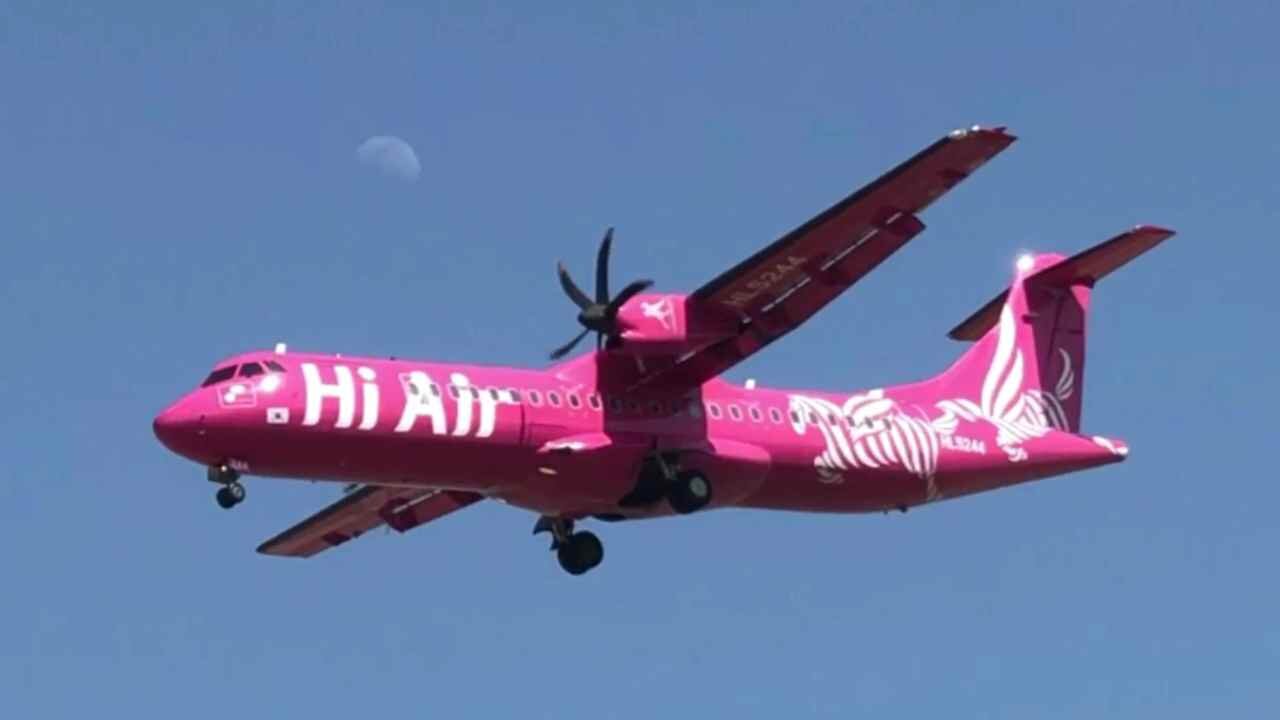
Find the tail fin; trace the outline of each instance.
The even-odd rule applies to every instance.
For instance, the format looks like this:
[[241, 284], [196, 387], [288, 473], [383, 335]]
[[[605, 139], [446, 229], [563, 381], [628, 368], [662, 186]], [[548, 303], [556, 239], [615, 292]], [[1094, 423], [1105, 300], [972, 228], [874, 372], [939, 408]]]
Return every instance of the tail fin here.
[[1032, 413], [1040, 423], [1072, 432], [1080, 431], [1086, 324], [1092, 287], [1097, 281], [1175, 233], [1151, 226], [1140, 226], [1069, 258], [1050, 254], [1020, 257], [1012, 287], [994, 298], [949, 333], [954, 340], [978, 341], [938, 379], [945, 391], [958, 397], [974, 397], [985, 415], [996, 418]]

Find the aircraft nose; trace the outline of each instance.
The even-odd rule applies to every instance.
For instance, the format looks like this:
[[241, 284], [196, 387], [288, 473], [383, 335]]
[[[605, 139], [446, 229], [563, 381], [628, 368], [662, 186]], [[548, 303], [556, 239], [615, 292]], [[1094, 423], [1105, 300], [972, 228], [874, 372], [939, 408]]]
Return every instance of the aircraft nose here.
[[163, 411], [154, 418], [153, 430], [160, 442], [177, 454], [189, 456], [197, 452], [205, 432], [203, 412], [184, 398]]

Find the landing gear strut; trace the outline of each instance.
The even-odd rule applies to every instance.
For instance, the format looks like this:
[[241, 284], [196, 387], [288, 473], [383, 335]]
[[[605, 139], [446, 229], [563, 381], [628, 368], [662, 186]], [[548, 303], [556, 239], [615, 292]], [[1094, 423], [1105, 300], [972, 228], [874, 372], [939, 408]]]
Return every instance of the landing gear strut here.
[[603, 559], [603, 545], [596, 535], [588, 531], [573, 531], [574, 521], [571, 519], [542, 516], [535, 525], [533, 533], [550, 532], [552, 537], [551, 549], [556, 551], [559, 563], [564, 570], [572, 575], [580, 575], [599, 565]]
[[237, 505], [245, 499], [246, 493], [245, 489], [239, 481], [240, 474], [232, 468], [225, 464], [210, 466], [207, 472], [207, 480], [222, 485], [215, 495], [216, 502], [222, 509], [229, 509]]

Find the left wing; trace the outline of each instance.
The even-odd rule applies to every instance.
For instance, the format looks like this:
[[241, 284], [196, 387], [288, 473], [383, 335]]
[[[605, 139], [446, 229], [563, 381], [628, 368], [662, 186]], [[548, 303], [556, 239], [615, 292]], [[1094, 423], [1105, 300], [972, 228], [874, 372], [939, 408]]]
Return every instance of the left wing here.
[[308, 557], [346, 542], [384, 524], [399, 532], [403, 532], [472, 504], [484, 497], [478, 494], [451, 490], [374, 486], [364, 486], [259, 546], [259, 553], [283, 556]]
[[797, 327], [881, 263], [925, 228], [916, 215], [1016, 140], [1002, 128], [976, 128], [956, 130], [694, 292], [686, 301], [688, 313], [734, 319], [737, 330], [723, 339], [662, 362], [650, 362], [636, 384], [660, 384], [665, 390], [680, 391], [695, 388]]

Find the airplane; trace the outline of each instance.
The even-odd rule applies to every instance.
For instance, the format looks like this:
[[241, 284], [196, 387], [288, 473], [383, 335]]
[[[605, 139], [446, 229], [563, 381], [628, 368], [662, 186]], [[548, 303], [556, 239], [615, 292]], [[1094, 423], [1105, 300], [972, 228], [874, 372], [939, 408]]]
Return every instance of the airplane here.
[[[924, 230], [919, 213], [1016, 140], [1004, 127], [971, 127], [951, 132], [864, 187], [689, 294], [650, 292], [651, 280], [636, 280], [612, 295], [609, 277], [612, 230], [607, 231], [597, 253], [594, 295], [582, 290], [560, 263], [559, 284], [577, 308], [581, 333], [551, 354], [555, 362], [544, 370], [293, 352], [283, 344], [219, 361], [201, 384], [155, 417], [154, 433], [169, 450], [205, 466], [223, 509], [244, 501], [243, 475], [346, 483], [342, 498], [262, 544], [259, 553], [307, 558], [383, 526], [402, 533], [487, 499], [535, 512], [534, 534], [547, 532], [562, 569], [578, 576], [601, 564], [604, 546], [582, 521], [629, 521], [730, 507], [832, 513], [889, 512], [1121, 461], [1129, 454], [1123, 440], [1081, 432], [1086, 322], [1094, 284], [1174, 233], [1158, 227], [1138, 226], [1075, 255], [1029, 254], [1017, 258], [1011, 284], [952, 330], [949, 337], [970, 344], [950, 367], [930, 379], [898, 386], [850, 391], [783, 389], [727, 382], [720, 375], [792, 331]], [[593, 332], [596, 349], [565, 360], [578, 343]]]

